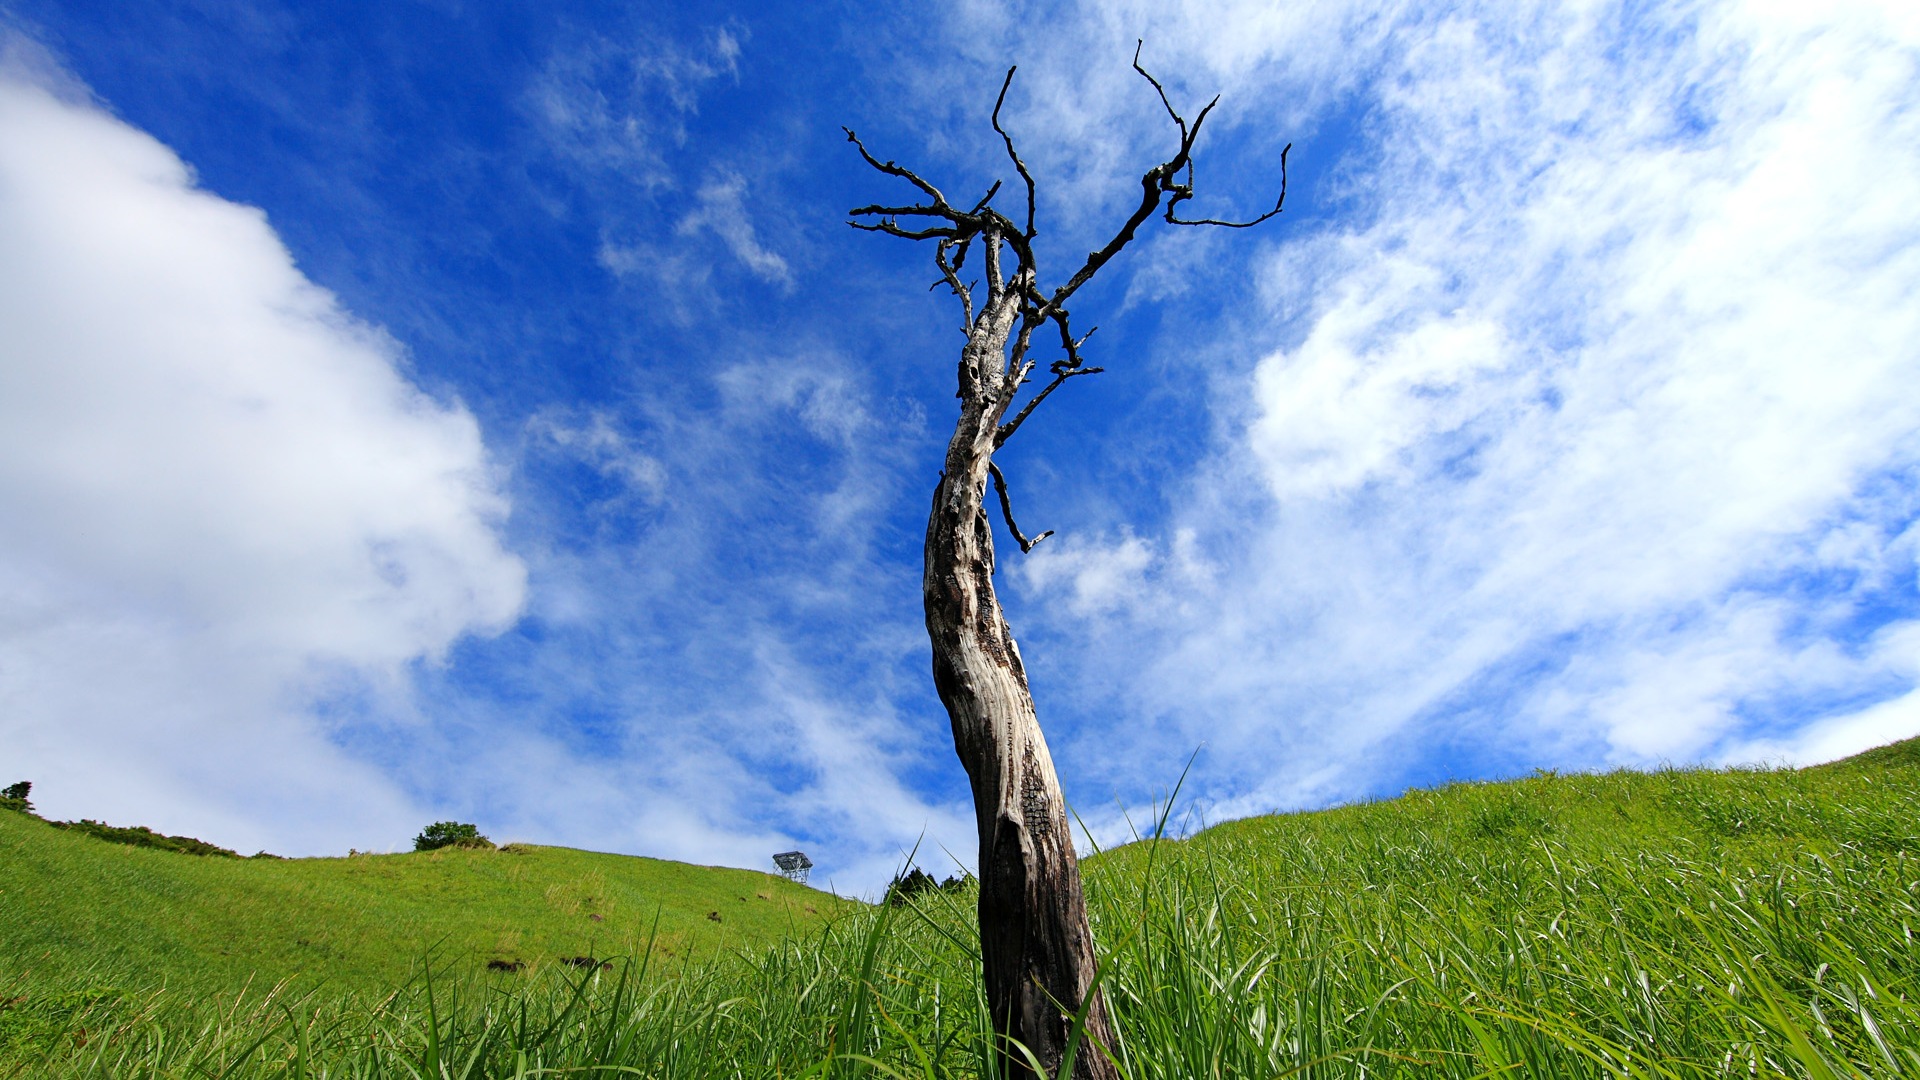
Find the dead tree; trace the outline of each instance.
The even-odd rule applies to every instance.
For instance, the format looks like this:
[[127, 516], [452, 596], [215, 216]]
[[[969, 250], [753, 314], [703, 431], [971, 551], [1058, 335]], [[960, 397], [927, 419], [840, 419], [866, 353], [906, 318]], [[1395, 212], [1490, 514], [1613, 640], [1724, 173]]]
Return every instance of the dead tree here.
[[[970, 778], [979, 838], [979, 921], [985, 991], [1006, 1076], [1030, 1075], [1026, 1050], [1050, 1078], [1058, 1075], [1069, 1051], [1076, 1014], [1085, 1011], [1071, 1075], [1082, 1079], [1117, 1076], [1104, 1050], [1113, 1046], [1111, 1023], [1095, 982], [1096, 962], [1064, 800], [1036, 715], [1023, 663], [993, 588], [994, 554], [991, 526], [983, 505], [987, 484], [993, 483], [1006, 528], [1024, 553], [1052, 532], [1027, 537], [1014, 522], [1006, 481], [992, 457], [1067, 381], [1104, 370], [1086, 364], [1082, 349], [1092, 329], [1076, 337], [1067, 303], [1158, 213], [1171, 225], [1249, 228], [1280, 214], [1285, 197], [1286, 151], [1281, 154], [1281, 193], [1273, 209], [1250, 221], [1182, 218], [1177, 209], [1193, 197], [1192, 149], [1217, 97], [1189, 123], [1171, 105], [1161, 84], [1140, 65], [1138, 49], [1132, 66], [1153, 87], [1179, 135], [1176, 151], [1142, 175], [1140, 201], [1118, 230], [1057, 288], [1045, 290], [1035, 255], [1035, 180], [999, 119], [1016, 68], [1008, 69], [991, 120], [1025, 189], [1023, 221], [1010, 220], [993, 205], [1000, 182], [964, 211], [913, 170], [874, 157], [850, 128], [846, 134], [869, 166], [918, 190], [917, 201], [902, 205], [867, 205], [849, 211], [853, 227], [919, 241], [933, 240], [940, 279], [961, 302], [966, 339], [958, 366], [959, 415], [933, 500], [924, 547], [923, 597], [937, 691], [949, 714], [956, 750]], [[1040, 363], [1032, 354], [1037, 338], [1057, 338], [1059, 353], [1046, 367], [1051, 377], [1016, 410], [1011, 408]], [[987, 294], [976, 307], [975, 287], [960, 278], [970, 254], [982, 265]]]

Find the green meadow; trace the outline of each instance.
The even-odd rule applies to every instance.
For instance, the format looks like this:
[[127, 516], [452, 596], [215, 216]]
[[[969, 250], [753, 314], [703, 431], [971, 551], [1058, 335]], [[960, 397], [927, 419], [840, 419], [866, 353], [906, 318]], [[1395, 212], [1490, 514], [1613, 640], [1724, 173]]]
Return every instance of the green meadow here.
[[[1141, 840], [1087, 859], [1088, 890], [1119, 1042], [1079, 1052], [1112, 1054], [1128, 1077], [1896, 1077], [1920, 1071], [1920, 740], [1815, 769], [1540, 775], [1501, 783], [1463, 783], [1366, 804], [1223, 823], [1183, 840]], [[970, 897], [933, 891], [904, 906], [841, 905], [768, 876], [550, 849], [277, 861], [219, 859], [120, 848], [11, 814], [0, 825], [0, 1077], [979, 1077], [995, 1068], [977, 989]], [[611, 967], [574, 968], [556, 961], [578, 953], [614, 961]], [[520, 971], [488, 970], [485, 959], [528, 960]]]
[[403, 983], [429, 960], [447, 972], [467, 973], [495, 962], [534, 971], [580, 957], [628, 957], [645, 945], [668, 960], [769, 943], [816, 928], [844, 903], [769, 874], [517, 843], [498, 850], [452, 848], [405, 854], [296, 859], [206, 857], [103, 842], [80, 832], [55, 829], [23, 813], [0, 814], [0, 977], [24, 986], [87, 987], [106, 975], [115, 986], [158, 986], [193, 994], [227, 994], [289, 980], [296, 987], [375, 994]]

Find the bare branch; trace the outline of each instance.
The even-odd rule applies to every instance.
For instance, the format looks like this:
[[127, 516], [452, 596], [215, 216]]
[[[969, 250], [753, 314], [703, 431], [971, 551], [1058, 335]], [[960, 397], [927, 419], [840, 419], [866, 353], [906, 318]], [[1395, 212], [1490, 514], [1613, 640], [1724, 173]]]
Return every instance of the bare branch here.
[[1007, 366], [1003, 371], [1003, 375], [1008, 375], [1005, 392], [1010, 400], [1031, 369], [1026, 360], [1031, 341], [1032, 331], [1037, 324], [1030, 320], [1022, 319], [1014, 342], [1010, 352]]
[[1173, 181], [1189, 161], [1192, 145], [1207, 114], [1213, 106], [1212, 102], [1203, 110], [1191, 129], [1170, 103], [1162, 84], [1138, 63], [1144, 40], [1137, 43], [1134, 67], [1155, 89], [1168, 114], [1175, 122], [1181, 133], [1180, 146], [1174, 157], [1148, 170], [1142, 177], [1142, 197], [1139, 205], [1110, 241], [1099, 250], [1089, 253], [1087, 261], [1053, 296], [1047, 306], [1059, 307], [1131, 240], [1139, 227], [1159, 206], [1162, 194], [1179, 189]]
[[991, 201], [1002, 185], [1002, 181], [996, 180], [979, 202], [969, 211], [969, 216], [978, 215]]
[[848, 221], [849, 226], [864, 231], [879, 232], [912, 240], [920, 240], [940, 238], [954, 238], [957, 231], [951, 228], [935, 227], [917, 231], [902, 229], [891, 218], [876, 224]]
[[[942, 273], [944, 282], [962, 302], [964, 315], [963, 332], [972, 325], [974, 316], [970, 289], [961, 283], [956, 272], [957, 262], [949, 263], [946, 257], [947, 249], [959, 246], [963, 259], [966, 242], [943, 238], [936, 250], [936, 263]], [[937, 287], [942, 282], [935, 282], [930, 288]]]
[[1072, 377], [1104, 373], [1104, 367], [1085, 367], [1067, 368], [1057, 364], [1054, 369], [1054, 378], [1025, 405], [1013, 419], [1001, 425], [995, 432], [995, 448], [1002, 446], [1018, 429], [1042, 402], [1061, 385]]
[[1013, 518], [1010, 500], [1004, 476], [997, 465], [989, 461], [989, 472], [996, 488], [1003, 513], [1003, 517], [1009, 531], [1018, 544], [1023, 554], [1028, 553], [1043, 540], [1054, 534], [1053, 530], [1047, 530], [1030, 539], [1021, 533]]
[[1171, 105], [1162, 84], [1140, 65], [1140, 56], [1144, 46], [1144, 39], [1137, 39], [1136, 52], [1133, 62], [1133, 68], [1147, 80], [1156, 90], [1168, 114], [1181, 130], [1183, 146], [1187, 141], [1187, 128], [1185, 122]]
[[1035, 236], [1035, 214], [1036, 192], [1035, 181], [1015, 149], [1012, 139], [1000, 124], [999, 115], [1016, 69], [1017, 65], [1009, 68], [992, 113], [992, 125], [995, 131], [1001, 135], [1007, 152], [1027, 188], [1027, 205], [1026, 226], [1022, 235], [1029, 241]]
[[986, 244], [984, 254], [989, 291], [989, 303], [996, 303], [1005, 289], [1005, 281], [1001, 273], [1001, 255], [1002, 235], [998, 228], [990, 225], [986, 228], [984, 237]]
[[954, 213], [951, 208], [932, 207], [918, 204], [903, 206], [890, 206], [874, 204], [851, 209], [848, 216], [910, 216], [937, 217], [949, 220], [953, 220], [960, 216]]
[[[1159, 207], [1162, 195], [1171, 195], [1167, 210], [1167, 220], [1177, 224], [1210, 225], [1239, 228], [1249, 227], [1269, 219], [1280, 212], [1280, 206], [1253, 221], [1238, 223], [1211, 219], [1184, 221], [1173, 216], [1173, 206], [1192, 197], [1191, 171], [1193, 147], [1205, 121], [1220, 99], [1217, 95], [1203, 108], [1190, 125], [1173, 109], [1161, 83], [1137, 62], [1141, 45], [1137, 46], [1134, 68], [1154, 87], [1166, 110], [1181, 132], [1180, 144], [1175, 156], [1143, 173], [1141, 201], [1133, 213], [1105, 246], [1089, 255], [1086, 263], [1041, 308], [1040, 314], [1051, 315], [1050, 309], [1059, 307], [1132, 240], [1138, 229]], [[1179, 184], [1176, 179], [1184, 169], [1189, 173], [1189, 184]], [[1283, 201], [1285, 188], [1285, 152], [1283, 152]]]
[[850, 142], [854, 143], [864, 160], [871, 166], [882, 173], [908, 180], [934, 200], [936, 206], [946, 208], [946, 200], [939, 190], [912, 171], [898, 165], [892, 161], [881, 162], [872, 155], [851, 128], [843, 127]]
[[1190, 220], [1178, 218], [1175, 213], [1178, 203], [1192, 198], [1192, 166], [1189, 160], [1188, 183], [1167, 202], [1165, 210], [1165, 219], [1169, 224], [1195, 226], [1214, 226], [1230, 228], [1248, 228], [1261, 224], [1282, 212], [1288, 184], [1288, 156], [1292, 147], [1290, 142], [1283, 149], [1281, 160], [1282, 183], [1279, 196], [1273, 209], [1252, 220], [1241, 222], [1207, 219]]
[[1108, 243], [1101, 248], [1089, 254], [1086, 262], [1067, 283], [1055, 291], [1047, 306], [1054, 307], [1062, 304], [1090, 279], [1127, 244], [1131, 241], [1140, 225], [1146, 221], [1158, 207], [1167, 166], [1163, 164], [1150, 169], [1142, 178], [1142, 200], [1133, 213]]
[[1077, 339], [1073, 338], [1069, 325], [1069, 313], [1064, 309], [1056, 309], [1051, 315], [1059, 330], [1065, 359], [1055, 364], [1056, 369], [1078, 369], [1083, 365], [1079, 350], [1098, 328], [1097, 324]]
[[[1046, 398], [1069, 378], [1103, 370], [1086, 367], [1079, 351], [1087, 336], [1073, 336], [1067, 302], [1137, 235], [1137, 230], [1157, 214], [1175, 225], [1250, 228], [1281, 214], [1287, 192], [1290, 143], [1282, 150], [1280, 193], [1273, 209], [1249, 221], [1180, 217], [1178, 206], [1194, 198], [1194, 148], [1205, 123], [1221, 99], [1216, 95], [1189, 121], [1174, 108], [1164, 85], [1141, 64], [1144, 43], [1138, 41], [1132, 67], [1153, 89], [1180, 136], [1174, 154], [1142, 173], [1139, 203], [1104, 245], [1088, 254], [1083, 265], [1049, 295], [1041, 290], [1032, 242], [1036, 234], [1037, 185], [1000, 117], [1018, 67], [1009, 67], [991, 113], [992, 125], [1026, 187], [1027, 213], [1023, 229], [990, 205], [1003, 184], [997, 180], [969, 211], [957, 210], [933, 185], [895, 162], [875, 159], [850, 128], [844, 129], [867, 163], [881, 173], [909, 181], [930, 200], [909, 206], [870, 205], [850, 210], [850, 217], [880, 219], [849, 222], [853, 227], [913, 240], [939, 240], [935, 261], [943, 282], [961, 299], [970, 333], [981, 319], [999, 320], [1018, 312], [1019, 326], [995, 373], [978, 372], [963, 394], [998, 384], [991, 392], [1012, 397], [1030, 376], [1035, 365], [1028, 357], [1033, 331], [1049, 320], [1057, 326], [1064, 356], [1049, 366], [1054, 376], [1012, 419], [996, 428], [995, 447], [1004, 443]], [[962, 285], [960, 274], [975, 239], [983, 240], [988, 295], [976, 309], [971, 285]], [[902, 226], [902, 218], [922, 219], [924, 227]], [[1009, 248], [1015, 260], [1011, 266], [1004, 264]]]

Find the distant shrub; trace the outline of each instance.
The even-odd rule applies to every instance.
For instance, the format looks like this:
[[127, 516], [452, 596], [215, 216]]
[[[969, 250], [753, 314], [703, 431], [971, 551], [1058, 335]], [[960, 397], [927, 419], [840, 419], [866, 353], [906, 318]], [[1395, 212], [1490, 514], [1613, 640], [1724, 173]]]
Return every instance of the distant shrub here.
[[190, 837], [165, 835], [142, 826], [118, 827], [87, 819], [74, 822], [48, 822], [58, 828], [75, 831], [109, 842], [127, 845], [152, 848], [186, 854], [232, 858], [240, 858], [237, 852]]
[[22, 781], [0, 790], [0, 809], [8, 809], [28, 814], [57, 829], [76, 832], [111, 843], [203, 856], [240, 858], [237, 852], [191, 837], [162, 834], [143, 826], [117, 827], [89, 819], [74, 821], [54, 821], [40, 818], [27, 798], [32, 786], [30, 782]]
[[34, 810], [28, 798], [33, 784], [27, 781], [21, 781], [0, 790], [0, 808], [8, 809], [31, 814]]
[[429, 851], [447, 847], [492, 849], [494, 845], [488, 838], [480, 834], [476, 825], [451, 821], [442, 821], [427, 826], [414, 839], [414, 851]]
[[887, 890], [886, 903], [896, 906], [904, 904], [919, 894], [934, 892], [955, 892], [963, 888], [966, 883], [964, 879], [950, 876], [943, 881], [938, 880], [916, 866], [905, 872], [895, 875]]

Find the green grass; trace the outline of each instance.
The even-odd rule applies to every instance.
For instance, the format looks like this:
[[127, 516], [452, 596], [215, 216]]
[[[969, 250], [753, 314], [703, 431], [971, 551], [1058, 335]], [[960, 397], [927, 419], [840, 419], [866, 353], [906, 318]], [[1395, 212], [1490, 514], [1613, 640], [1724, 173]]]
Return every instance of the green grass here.
[[[1920, 771], [1911, 748], [1812, 770], [1539, 776], [1503, 784], [1459, 784], [1376, 803], [1227, 823], [1183, 841], [1139, 842], [1088, 860], [1088, 891], [1120, 1041], [1109, 1049], [1129, 1078], [1246, 1077], [1888, 1077], [1920, 1073]], [[690, 1077], [984, 1076], [991, 1070], [978, 993], [969, 897], [933, 892], [907, 906], [845, 911], [820, 928], [698, 962], [635, 949], [632, 964], [590, 974], [552, 968], [506, 983], [471, 972], [418, 973], [384, 995], [281, 990], [199, 997], [110, 986], [26, 992], [0, 1019], [25, 1076], [471, 1077], [548, 1075]]]
[[285, 860], [206, 857], [111, 843], [16, 812], [0, 813], [0, 994], [10, 983], [79, 991], [105, 978], [121, 990], [140, 992], [164, 984], [191, 994], [230, 992], [292, 978], [302, 987], [323, 981], [335, 991], [381, 992], [405, 982], [429, 953], [455, 973], [483, 967], [490, 960], [525, 963], [530, 971], [576, 956], [632, 955], [645, 938], [667, 958], [747, 945], [759, 947], [817, 925], [840, 904], [833, 897], [767, 874], [557, 848], [514, 845], [499, 851], [450, 848], [424, 853]]

